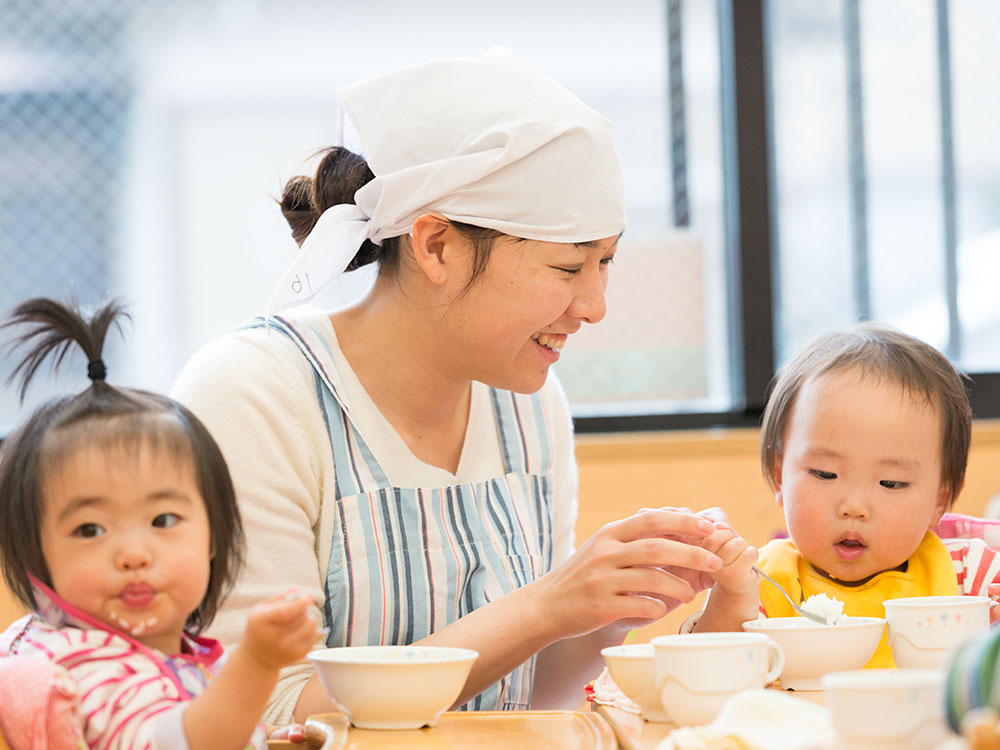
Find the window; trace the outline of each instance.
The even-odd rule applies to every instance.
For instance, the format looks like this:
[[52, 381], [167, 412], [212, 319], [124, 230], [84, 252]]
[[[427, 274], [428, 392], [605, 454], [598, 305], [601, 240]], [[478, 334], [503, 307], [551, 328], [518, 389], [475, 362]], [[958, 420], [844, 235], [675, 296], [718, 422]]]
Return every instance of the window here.
[[[85, 304], [123, 295], [135, 315], [123, 354], [108, 352], [113, 380], [165, 391], [190, 353], [207, 340], [256, 313], [296, 250], [273, 199], [287, 178], [306, 169], [313, 149], [332, 143], [337, 125], [335, 88], [379, 72], [445, 56], [476, 56], [500, 42], [613, 120], [625, 169], [630, 223], [611, 277], [608, 319], [576, 336], [557, 366], [582, 431], [756, 423], [773, 369], [809, 334], [865, 316], [882, 318], [930, 341], [974, 373], [978, 415], [1000, 415], [1000, 306], [991, 301], [991, 281], [1000, 262], [1000, 180], [991, 141], [994, 99], [984, 95], [1000, 72], [992, 44], [1000, 19], [990, 0], [847, 0], [835, 4], [796, 0], [635, 0], [624, 5], [590, 0], [490, 4], [383, 0], [352, 4], [302, 0], [285, 3], [179, 0], [170, 3], [44, 2], [13, 0], [0, 9], [0, 312], [31, 296], [76, 294]], [[318, 301], [331, 306], [349, 302], [370, 283], [371, 273], [362, 270], [339, 279]], [[0, 391], [0, 436], [24, 413], [10, 388]], [[82, 375], [33, 387], [28, 406], [63, 388], [83, 387]]]

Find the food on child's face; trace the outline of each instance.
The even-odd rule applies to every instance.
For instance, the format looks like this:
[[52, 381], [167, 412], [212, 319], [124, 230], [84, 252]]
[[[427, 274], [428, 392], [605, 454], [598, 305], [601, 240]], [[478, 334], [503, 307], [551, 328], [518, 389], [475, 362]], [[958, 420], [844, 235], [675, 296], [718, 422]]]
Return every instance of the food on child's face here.
[[836, 598], [833, 598], [824, 593], [809, 596], [802, 605], [802, 609], [808, 612], [819, 615], [825, 619], [827, 624], [832, 625], [844, 624], [847, 620], [847, 616], [843, 613], [844, 603]]

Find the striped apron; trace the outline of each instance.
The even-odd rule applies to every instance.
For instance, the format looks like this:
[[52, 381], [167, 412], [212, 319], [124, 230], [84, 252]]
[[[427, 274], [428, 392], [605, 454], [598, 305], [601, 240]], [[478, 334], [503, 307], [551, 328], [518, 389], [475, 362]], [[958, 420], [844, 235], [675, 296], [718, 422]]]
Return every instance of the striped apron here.
[[[337, 503], [332, 519], [332, 542], [326, 577], [324, 619], [330, 631], [326, 645], [406, 645], [429, 635], [479, 607], [539, 578], [550, 569], [552, 560], [552, 491], [550, 475], [551, 447], [540, 396], [490, 389], [505, 469], [504, 475], [476, 482], [440, 487], [403, 488], [391, 486], [380, 464], [352, 422], [337, 388], [337, 372], [325, 338], [309, 325], [274, 316], [269, 324], [292, 339], [313, 367], [316, 394], [329, 431], [335, 469], [336, 498], [323, 501]], [[535, 662], [533, 657], [461, 707], [468, 710], [528, 710]], [[260, 319], [250, 325], [264, 325]]]

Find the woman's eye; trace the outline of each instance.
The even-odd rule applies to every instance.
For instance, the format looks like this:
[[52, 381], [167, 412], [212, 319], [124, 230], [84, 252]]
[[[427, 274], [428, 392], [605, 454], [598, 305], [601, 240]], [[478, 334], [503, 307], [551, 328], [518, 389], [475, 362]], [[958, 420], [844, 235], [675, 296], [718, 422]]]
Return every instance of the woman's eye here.
[[73, 536], [84, 538], [93, 538], [101, 535], [104, 533], [104, 529], [99, 524], [93, 523], [84, 523], [77, 527], [73, 532]]
[[822, 480], [831, 480], [836, 478], [838, 476], [834, 473], [820, 470], [810, 470], [810, 473]]
[[177, 514], [171, 513], [164, 513], [156, 516], [153, 520], [153, 526], [159, 528], [168, 528], [178, 523], [181, 519]]
[[881, 480], [880, 483], [881, 486], [888, 489], [902, 489], [908, 487], [909, 483], [907, 482], [891, 480]]
[[601, 262], [601, 265], [608, 266], [614, 263], [614, 257], [609, 257], [605, 258], [602, 258], [600, 262]]
[[568, 268], [560, 267], [556, 267], [556, 270], [571, 275], [575, 275], [579, 273], [581, 269]]

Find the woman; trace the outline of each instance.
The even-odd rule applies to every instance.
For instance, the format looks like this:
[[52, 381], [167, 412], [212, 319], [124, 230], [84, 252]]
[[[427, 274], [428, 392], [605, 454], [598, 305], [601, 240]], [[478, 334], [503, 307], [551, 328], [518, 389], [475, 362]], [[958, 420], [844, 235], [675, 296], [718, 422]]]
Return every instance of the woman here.
[[[600, 648], [621, 642], [629, 629], [657, 618], [718, 580], [699, 628], [734, 628], [755, 615], [726, 606], [755, 585], [754, 551], [728, 528], [683, 510], [648, 511], [607, 526], [573, 553], [576, 482], [570, 414], [559, 384], [549, 371], [571, 333], [604, 317], [607, 274], [625, 224], [621, 168], [607, 121], [557, 84], [500, 49], [481, 58], [438, 62], [374, 78], [340, 90], [337, 98], [363, 142], [368, 161], [337, 147], [327, 152], [313, 180], [299, 177], [288, 184], [282, 204], [302, 249], [271, 297], [270, 313], [302, 302], [342, 270], [378, 261], [378, 279], [365, 299], [333, 314], [308, 308], [270, 316], [212, 343], [187, 365], [174, 393], [205, 421], [224, 450], [236, 483], [248, 541], [247, 570], [218, 617], [214, 636], [230, 642], [252, 603], [291, 584], [322, 602], [329, 646], [414, 642], [475, 648], [480, 654], [460, 701], [477, 710], [579, 705], [582, 685], [601, 670]], [[331, 703], [308, 664], [287, 672], [274, 697], [268, 722], [331, 710]]]

